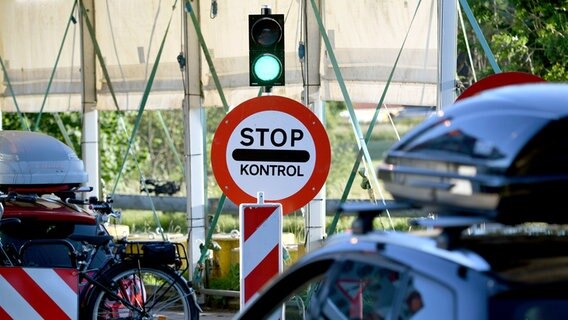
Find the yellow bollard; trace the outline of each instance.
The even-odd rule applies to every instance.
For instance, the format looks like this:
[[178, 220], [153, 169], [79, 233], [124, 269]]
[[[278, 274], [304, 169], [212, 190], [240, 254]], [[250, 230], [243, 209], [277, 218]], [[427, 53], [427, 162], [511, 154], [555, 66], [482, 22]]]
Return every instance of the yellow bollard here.
[[218, 243], [221, 248], [219, 251], [214, 251], [213, 256], [215, 261], [218, 266], [218, 270], [213, 270], [212, 277], [224, 277], [228, 275], [232, 263], [231, 258], [231, 253], [233, 249], [239, 247], [239, 238], [232, 235], [226, 234], [216, 234], [212, 236], [212, 240]]

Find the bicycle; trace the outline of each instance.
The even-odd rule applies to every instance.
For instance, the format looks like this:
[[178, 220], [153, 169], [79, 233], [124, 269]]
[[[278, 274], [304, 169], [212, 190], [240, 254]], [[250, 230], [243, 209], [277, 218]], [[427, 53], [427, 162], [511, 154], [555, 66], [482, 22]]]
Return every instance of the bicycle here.
[[[184, 247], [180, 244], [166, 241], [142, 241], [138, 242], [123, 240], [114, 241], [102, 224], [111, 217], [119, 217], [120, 213], [112, 208], [111, 199], [101, 201], [93, 197], [86, 201], [75, 199], [72, 193], [59, 194], [59, 199], [48, 199], [61, 205], [72, 206], [88, 206], [95, 213], [97, 234], [72, 234], [66, 239], [34, 239], [24, 242], [18, 250], [12, 242], [8, 247], [4, 245], [0, 239], [0, 266], [33, 266], [32, 258], [40, 252], [45, 253], [50, 247], [49, 255], [55, 255], [55, 247], [66, 249], [69, 257], [67, 263], [49, 259], [47, 267], [71, 267], [77, 269], [79, 280], [79, 319], [182, 319], [197, 320], [201, 311], [191, 284], [181, 276], [190, 266]], [[36, 195], [0, 194], [0, 226], [22, 223], [21, 219], [15, 218], [1, 219], [4, 208], [3, 203], [20, 202], [34, 202], [45, 199]]]

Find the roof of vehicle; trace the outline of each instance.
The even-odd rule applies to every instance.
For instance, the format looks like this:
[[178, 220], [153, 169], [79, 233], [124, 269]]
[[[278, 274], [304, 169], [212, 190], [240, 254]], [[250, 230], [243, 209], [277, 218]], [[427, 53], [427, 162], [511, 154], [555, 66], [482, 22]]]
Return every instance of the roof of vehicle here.
[[[444, 113], [465, 112], [484, 112], [483, 110], [498, 112], [511, 108], [518, 112], [527, 111], [539, 113], [544, 116], [547, 115], [551, 118], [560, 118], [568, 116], [568, 110], [566, 106], [568, 99], [566, 92], [568, 92], [568, 84], [541, 82], [542, 83], [523, 84], [507, 86], [485, 91], [475, 96], [461, 100], [455, 104], [445, 109]], [[460, 108], [453, 107], [460, 105]]]
[[34, 201], [5, 201], [3, 218], [11, 218], [30, 219], [48, 221], [57, 221], [88, 224], [95, 224], [95, 216], [75, 205], [65, 203], [57, 199], [44, 196]]
[[462, 249], [448, 250], [439, 245], [435, 237], [416, 235], [411, 233], [392, 231], [375, 231], [364, 234], [358, 235], [348, 232], [337, 234], [329, 238], [325, 246], [318, 250], [315, 254], [324, 254], [330, 251], [339, 252], [343, 251], [366, 250], [365, 246], [370, 250], [376, 250], [376, 244], [392, 245], [416, 250], [443, 259], [448, 260], [463, 266], [479, 271], [488, 271], [490, 267], [483, 258], [471, 251]]
[[568, 223], [562, 200], [568, 184], [568, 170], [565, 163], [568, 158], [568, 143], [562, 138], [568, 134], [568, 84], [539, 83], [508, 86], [486, 91], [462, 100], [447, 108], [436, 117], [432, 117], [413, 128], [388, 150], [378, 169], [378, 176], [394, 199], [423, 207], [429, 207], [438, 214], [443, 215], [484, 217], [497, 222], [513, 225], [527, 222]]

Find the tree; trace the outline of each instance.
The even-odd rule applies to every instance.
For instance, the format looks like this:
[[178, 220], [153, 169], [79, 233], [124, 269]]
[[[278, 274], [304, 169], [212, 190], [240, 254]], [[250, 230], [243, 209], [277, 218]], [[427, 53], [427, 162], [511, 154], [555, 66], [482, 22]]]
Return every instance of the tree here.
[[[568, 72], [566, 68], [565, 60], [568, 55], [568, 1], [507, 0], [486, 0], [484, 1], [470, 1], [471, 8], [496, 58], [497, 63], [503, 71], [518, 71], [531, 73], [539, 76], [549, 81], [568, 81]], [[478, 73], [478, 78], [494, 73], [471, 27], [468, 22], [466, 26], [469, 43], [473, 45], [472, 53], [474, 62], [473, 67]], [[467, 51], [464, 40], [460, 38], [459, 45], [459, 50], [462, 54]]]

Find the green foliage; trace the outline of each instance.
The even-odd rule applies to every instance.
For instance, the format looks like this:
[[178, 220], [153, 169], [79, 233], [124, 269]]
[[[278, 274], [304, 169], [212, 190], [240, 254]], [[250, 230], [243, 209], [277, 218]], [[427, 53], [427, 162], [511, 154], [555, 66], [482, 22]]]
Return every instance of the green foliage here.
[[[565, 60], [568, 55], [568, 14], [568, 1], [506, 0], [486, 0], [484, 1], [470, 1], [471, 8], [496, 58], [498, 64], [503, 71], [518, 71], [532, 73], [550, 81], [568, 81]], [[477, 72], [479, 78], [493, 73], [472, 29], [467, 21], [466, 31], [469, 41], [473, 46], [472, 53], [474, 62], [473, 66]], [[459, 51], [464, 54], [467, 50], [463, 39], [459, 39]]]
[[223, 277], [213, 278], [209, 279], [209, 288], [222, 290], [226, 290], [239, 291], [240, 289], [240, 268], [239, 264], [232, 264], [227, 275]]
[[[81, 129], [82, 121], [81, 114], [77, 112], [68, 112], [64, 113], [58, 113], [58, 115], [61, 119], [66, 133], [71, 141], [71, 146], [80, 157], [81, 154]], [[3, 130], [27, 130], [22, 127], [22, 120], [28, 124], [27, 126], [31, 132], [40, 113], [29, 113], [20, 115], [17, 113], [2, 113], [2, 124]], [[39, 128], [36, 131], [42, 132], [50, 135], [62, 141], [65, 141], [64, 134], [60, 129], [53, 114], [46, 113], [41, 115]]]
[[333, 195], [332, 197], [336, 198], [340, 197], [344, 189], [349, 174], [356, 159], [357, 153], [357, 144], [351, 127], [348, 121], [340, 117], [340, 113], [346, 109], [345, 103], [339, 102], [328, 102], [326, 106], [326, 120], [325, 124], [330, 142], [332, 151], [331, 166], [326, 185], [326, 192], [328, 196]]
[[[111, 193], [124, 159], [129, 141], [129, 133], [126, 132], [124, 125], [129, 119], [126, 114], [111, 112], [99, 113], [99, 133], [100, 165], [100, 172], [101, 180], [105, 193]], [[131, 160], [125, 164], [125, 168], [122, 174], [125, 179], [128, 179], [129, 174], [135, 170], [135, 162]], [[137, 154], [136, 159], [139, 159], [140, 155]], [[128, 184], [122, 183], [123, 186]]]
[[[161, 182], [170, 181], [181, 183], [184, 179], [183, 151], [184, 147], [184, 128], [182, 110], [172, 110], [168, 111], [146, 111], [142, 118], [125, 164], [125, 168], [117, 192], [128, 193], [140, 193], [142, 186], [140, 182], [143, 179], [153, 179]], [[114, 113], [105, 113], [101, 119], [101, 151], [105, 148], [113, 149], [114, 156], [110, 159], [101, 159], [106, 163], [104, 168], [112, 175], [103, 180], [115, 183], [116, 177], [124, 160], [133, 130], [137, 112], [121, 113], [119, 117]], [[168, 135], [173, 143], [173, 149], [169, 142]], [[103, 126], [109, 130], [102, 130]]]

